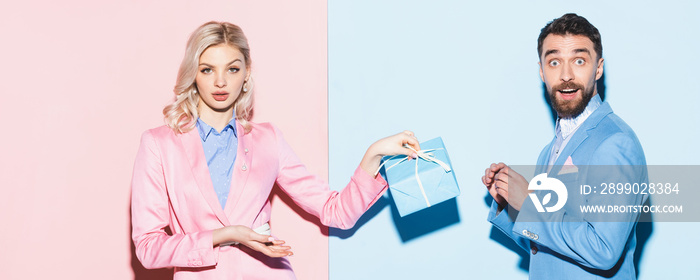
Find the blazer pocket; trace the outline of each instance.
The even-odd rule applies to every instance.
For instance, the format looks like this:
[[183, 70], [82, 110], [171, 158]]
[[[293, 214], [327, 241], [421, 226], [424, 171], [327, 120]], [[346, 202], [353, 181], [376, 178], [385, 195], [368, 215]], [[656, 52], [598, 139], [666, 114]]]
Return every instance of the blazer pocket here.
[[555, 178], [561, 181], [568, 188], [573, 187], [571, 186], [576, 186], [578, 182], [579, 173], [577, 172], [575, 173], [569, 173], [555, 176]]

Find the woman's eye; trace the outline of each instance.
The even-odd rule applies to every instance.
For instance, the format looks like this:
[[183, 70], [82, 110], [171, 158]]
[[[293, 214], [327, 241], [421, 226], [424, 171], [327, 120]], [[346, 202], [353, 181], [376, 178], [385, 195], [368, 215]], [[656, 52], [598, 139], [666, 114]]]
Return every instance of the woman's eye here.
[[200, 70], [200, 72], [206, 74], [211, 73], [212, 70], [209, 68], [204, 68]]
[[240, 69], [235, 67], [231, 67], [230, 69], [229, 67], [229, 72], [235, 73], [239, 71], [240, 71]]
[[559, 65], [559, 61], [555, 60], [551, 60], [553, 61], [550, 61], [549, 65], [555, 67], [553, 66], [557, 66]]
[[585, 60], [583, 59], [577, 59], [574, 61], [576, 65], [581, 65], [585, 64]]

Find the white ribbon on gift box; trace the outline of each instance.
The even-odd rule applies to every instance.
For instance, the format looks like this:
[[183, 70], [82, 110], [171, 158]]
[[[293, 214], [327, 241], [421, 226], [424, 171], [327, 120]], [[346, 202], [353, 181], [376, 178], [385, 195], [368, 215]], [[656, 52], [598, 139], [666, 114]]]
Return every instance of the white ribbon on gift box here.
[[[417, 151], [409, 145], [405, 145], [403, 146], [411, 150], [416, 153], [417, 157], [427, 161], [435, 163], [441, 166], [446, 172], [450, 172], [451, 170], [450, 166], [442, 161], [436, 158], [432, 152], [438, 150], [443, 150], [443, 148], [429, 149], [425, 150]], [[428, 207], [432, 207], [425, 191], [421, 180], [418, 173], [418, 161], [416, 158], [415, 169], [415, 177], [424, 198]], [[387, 171], [397, 165], [401, 163], [410, 159], [410, 157], [405, 155], [396, 155], [384, 161], [379, 167], [375, 173], [374, 176], [378, 174], [384, 164], [390, 160], [402, 156], [405, 157], [391, 166], [390, 166], [385, 169]]]

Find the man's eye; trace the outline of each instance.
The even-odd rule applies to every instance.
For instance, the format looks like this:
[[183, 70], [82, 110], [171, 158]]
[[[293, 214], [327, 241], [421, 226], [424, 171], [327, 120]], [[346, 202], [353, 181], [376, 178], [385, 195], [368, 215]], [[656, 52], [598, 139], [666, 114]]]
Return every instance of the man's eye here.
[[200, 72], [206, 74], [211, 73], [212, 70], [209, 68], [204, 68], [200, 70]]
[[550, 61], [549, 65], [554, 67], [559, 65], [559, 61], [555, 60], [551, 61]]
[[585, 60], [583, 59], [577, 59], [574, 61], [576, 65], [581, 65], [585, 64]]
[[240, 71], [240, 69], [235, 67], [231, 67], [230, 69], [229, 67], [229, 72], [235, 73], [239, 71]]

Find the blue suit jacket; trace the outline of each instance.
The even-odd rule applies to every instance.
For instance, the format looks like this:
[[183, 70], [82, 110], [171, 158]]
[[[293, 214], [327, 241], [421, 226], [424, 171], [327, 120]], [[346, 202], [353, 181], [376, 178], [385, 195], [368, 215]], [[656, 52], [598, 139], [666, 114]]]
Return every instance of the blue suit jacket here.
[[[530, 279], [636, 279], [633, 257], [636, 245], [636, 223], [641, 213], [628, 212], [614, 215], [611, 221], [600, 220], [603, 214], [582, 213], [580, 205], [642, 205], [648, 196], [641, 194], [617, 195], [601, 194], [600, 183], [617, 182], [648, 182], [645, 157], [640, 143], [631, 128], [613, 112], [609, 104], [604, 101], [581, 125], [559, 156], [548, 175], [557, 178], [566, 185], [569, 199], [562, 209], [548, 213], [538, 213], [529, 197], [526, 200], [514, 221], [508, 214], [508, 207], [497, 214], [498, 205], [493, 201], [488, 220], [510, 237], [521, 247], [530, 253], [530, 266]], [[542, 150], [538, 160], [536, 174], [546, 173], [553, 141]], [[581, 184], [598, 185], [597, 192], [582, 196], [579, 188]], [[573, 173], [571, 166], [563, 166], [569, 157], [578, 170]], [[566, 172], [561, 172], [563, 167], [568, 168]], [[607, 168], [594, 167], [603, 165]]]

